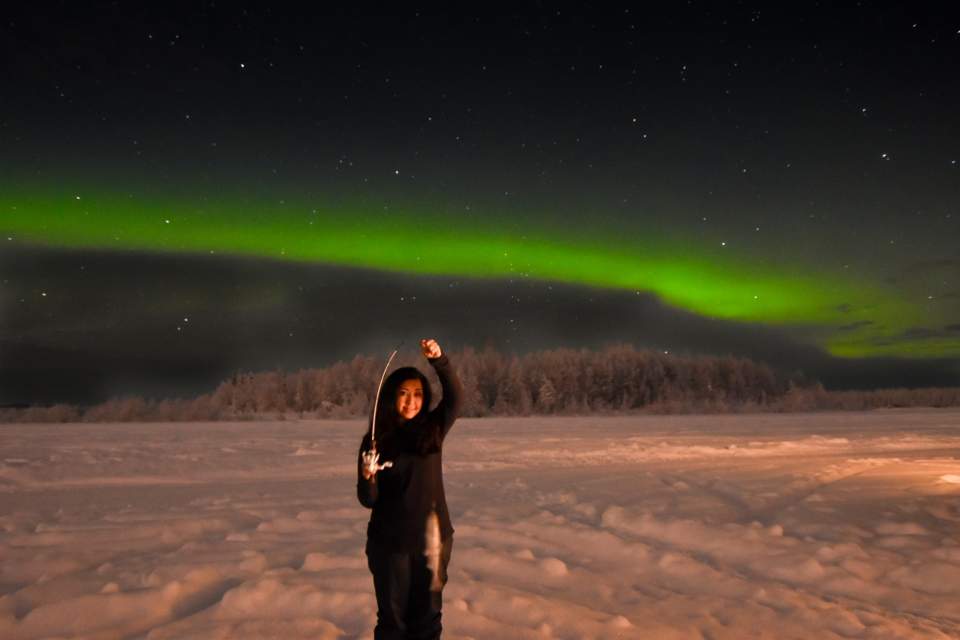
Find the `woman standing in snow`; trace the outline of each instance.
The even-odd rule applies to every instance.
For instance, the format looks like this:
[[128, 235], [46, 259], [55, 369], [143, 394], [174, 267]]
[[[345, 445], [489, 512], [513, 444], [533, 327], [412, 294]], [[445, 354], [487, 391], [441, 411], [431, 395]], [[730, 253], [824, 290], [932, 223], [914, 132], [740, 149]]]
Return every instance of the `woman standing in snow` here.
[[442, 401], [430, 412], [431, 388], [424, 374], [414, 367], [398, 368], [385, 380], [375, 406], [376, 441], [372, 442], [370, 427], [362, 442], [358, 459], [358, 497], [361, 504], [371, 509], [366, 548], [369, 568], [373, 575], [378, 609], [375, 640], [410, 638], [440, 638], [442, 589], [447, 580], [447, 569], [453, 542], [453, 531], [444, 494], [441, 455], [443, 441], [459, 413], [462, 395], [461, 383], [435, 339], [423, 339], [420, 343], [423, 354], [436, 371], [442, 387]]

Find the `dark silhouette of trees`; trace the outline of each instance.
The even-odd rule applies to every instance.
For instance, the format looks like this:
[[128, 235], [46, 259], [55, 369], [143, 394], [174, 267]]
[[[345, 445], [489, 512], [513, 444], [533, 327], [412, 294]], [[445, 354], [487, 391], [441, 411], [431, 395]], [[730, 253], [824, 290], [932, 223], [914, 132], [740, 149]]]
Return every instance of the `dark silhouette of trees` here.
[[[613, 345], [599, 351], [563, 348], [506, 356], [488, 346], [479, 351], [469, 347], [451, 355], [464, 387], [463, 415], [468, 417], [521, 415], [602, 414], [640, 411], [669, 413], [694, 412], [852, 410], [887, 407], [960, 406], [960, 389], [896, 389], [832, 392], [801, 375], [786, 376], [761, 363], [738, 357], [686, 356], [636, 349], [630, 345]], [[113, 422], [190, 421], [307, 418], [352, 418], [368, 415], [383, 365], [379, 358], [357, 356], [322, 369], [302, 369], [298, 371], [237, 372], [211, 392], [191, 399], [146, 400], [138, 397], [116, 398], [86, 409], [64, 405], [50, 407], [0, 408], [0, 422]], [[419, 364], [439, 391], [434, 372], [409, 353], [406, 361]]]

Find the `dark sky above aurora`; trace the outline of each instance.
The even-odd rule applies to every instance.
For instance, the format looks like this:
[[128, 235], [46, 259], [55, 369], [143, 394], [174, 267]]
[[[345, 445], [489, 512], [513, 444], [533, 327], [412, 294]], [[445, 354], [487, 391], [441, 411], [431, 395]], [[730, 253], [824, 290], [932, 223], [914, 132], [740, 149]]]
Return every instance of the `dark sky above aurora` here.
[[639, 6], [529, 4], [508, 13], [459, 13], [422, 6], [290, 9], [206, 3], [145, 8], [137, 3], [60, 3], [15, 10], [0, 22], [3, 85], [0, 106], [0, 402], [93, 402], [115, 394], [188, 395], [210, 389], [235, 370], [321, 366], [357, 353], [384, 354], [399, 341], [434, 335], [447, 349], [488, 344], [513, 353], [558, 346], [591, 347], [617, 342], [677, 352], [745, 355], [809, 374], [836, 388], [960, 383], [960, 15], [912, 7], [779, 8], [769, 3], [698, 3]]

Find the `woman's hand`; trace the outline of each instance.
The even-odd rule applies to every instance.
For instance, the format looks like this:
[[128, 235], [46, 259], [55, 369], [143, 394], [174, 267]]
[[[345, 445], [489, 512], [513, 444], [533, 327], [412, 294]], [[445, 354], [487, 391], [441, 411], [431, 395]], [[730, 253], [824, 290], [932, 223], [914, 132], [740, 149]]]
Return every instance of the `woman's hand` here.
[[374, 450], [362, 453], [362, 473], [365, 480], [369, 480], [375, 476], [378, 471], [392, 467], [393, 463], [389, 461], [379, 464], [379, 454]]
[[423, 354], [427, 359], [435, 359], [441, 357], [442, 353], [441, 348], [435, 339], [422, 339], [420, 343]]

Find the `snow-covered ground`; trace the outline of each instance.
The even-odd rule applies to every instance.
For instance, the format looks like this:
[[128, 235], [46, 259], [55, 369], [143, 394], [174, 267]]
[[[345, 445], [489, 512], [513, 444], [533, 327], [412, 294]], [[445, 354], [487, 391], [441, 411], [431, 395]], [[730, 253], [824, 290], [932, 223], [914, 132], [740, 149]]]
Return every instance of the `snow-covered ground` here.
[[[460, 420], [451, 433], [444, 453], [447, 492], [456, 530], [444, 616], [446, 638], [818, 638], [960, 638], [960, 412], [931, 410], [831, 414]], [[368, 512], [356, 502], [354, 461], [363, 426], [360, 421], [226, 424], [8, 425], [0, 429], [0, 638], [314, 638], [371, 637], [375, 614], [372, 582], [362, 553]]]

